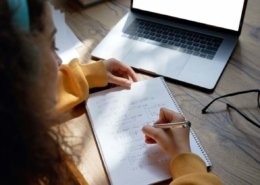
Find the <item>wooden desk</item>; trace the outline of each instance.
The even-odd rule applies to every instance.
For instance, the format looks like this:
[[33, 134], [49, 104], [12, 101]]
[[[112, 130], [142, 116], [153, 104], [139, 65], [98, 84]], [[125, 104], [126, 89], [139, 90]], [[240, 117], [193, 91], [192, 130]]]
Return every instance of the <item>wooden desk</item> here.
[[[216, 112], [205, 115], [201, 114], [201, 109], [215, 97], [232, 92], [256, 88], [260, 88], [260, 0], [249, 0], [241, 36], [237, 47], [216, 88], [214, 92], [209, 94], [169, 82], [168, 84], [187, 117], [191, 121], [196, 132], [204, 147], [213, 163], [213, 172], [219, 176], [226, 185], [232, 185], [259, 184], [260, 180], [260, 130], [242, 118], [232, 110], [227, 111], [223, 103], [217, 102], [209, 108]], [[99, 4], [96, 6], [86, 9], [81, 9], [75, 2], [71, 0], [64, 4], [54, 2], [55, 6], [59, 8], [66, 13], [66, 22], [80, 39], [84, 43], [84, 47], [78, 49], [82, 54], [82, 61], [90, 57], [90, 52], [97, 44], [120, 19], [128, 10], [130, 0], [115, 0]], [[84, 107], [84, 103], [78, 106], [71, 114], [72, 119], [64, 123], [63, 127], [67, 132], [67, 136], [72, 136], [71, 142], [76, 150], [81, 160], [78, 166], [82, 173], [91, 185], [104, 185], [109, 184], [105, 173]], [[257, 107], [257, 94], [251, 94], [232, 98], [227, 98], [226, 100], [239, 108], [260, 122], [260, 111]], [[149, 78], [149, 75], [138, 74], [140, 78]]]

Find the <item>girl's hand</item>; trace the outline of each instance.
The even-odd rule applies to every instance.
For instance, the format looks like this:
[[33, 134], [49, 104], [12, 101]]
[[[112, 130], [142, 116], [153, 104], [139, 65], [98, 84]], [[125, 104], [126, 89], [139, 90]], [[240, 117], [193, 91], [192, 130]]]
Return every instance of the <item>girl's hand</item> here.
[[[145, 135], [145, 142], [148, 144], [152, 144], [156, 143], [161, 147], [163, 151], [171, 157], [174, 157], [179, 154], [182, 153], [190, 152], [189, 133], [189, 128], [169, 128], [167, 129], [155, 128], [149, 125], [142, 127], [142, 130]], [[175, 112], [166, 108], [161, 108], [160, 110], [160, 114], [159, 119], [154, 123], [156, 124], [173, 122], [180, 121], [184, 121], [184, 117], [182, 115]]]
[[129, 66], [122, 63], [117, 60], [112, 58], [112, 59], [105, 60], [104, 62], [107, 72], [108, 83], [114, 84], [117, 85], [124, 87], [129, 88], [131, 87], [132, 81], [134, 82], [138, 81], [137, 78], [136, 74], [133, 69]]

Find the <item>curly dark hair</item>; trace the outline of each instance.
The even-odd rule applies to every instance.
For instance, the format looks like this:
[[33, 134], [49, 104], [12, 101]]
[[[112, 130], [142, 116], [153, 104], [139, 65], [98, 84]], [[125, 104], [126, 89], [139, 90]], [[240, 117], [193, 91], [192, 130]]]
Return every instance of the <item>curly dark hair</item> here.
[[[42, 184], [51, 185], [78, 184], [66, 166], [64, 156], [56, 140], [60, 139], [61, 136], [51, 131], [47, 125], [54, 118], [46, 112], [44, 105], [48, 98], [44, 96], [37, 82], [42, 65], [39, 55], [39, 51], [37, 47], [33, 42], [29, 33], [25, 33], [13, 26], [11, 21], [12, 13], [8, 7], [6, 0], [1, 0], [0, 3], [0, 93], [0, 120], [1, 124], [0, 133], [0, 140], [2, 143], [0, 155], [0, 163], [2, 166], [0, 172], [1, 176], [0, 181], [0, 185], [38, 185]], [[30, 19], [30, 30], [40, 32], [44, 30], [42, 18], [45, 12], [46, 0], [28, 0]]]

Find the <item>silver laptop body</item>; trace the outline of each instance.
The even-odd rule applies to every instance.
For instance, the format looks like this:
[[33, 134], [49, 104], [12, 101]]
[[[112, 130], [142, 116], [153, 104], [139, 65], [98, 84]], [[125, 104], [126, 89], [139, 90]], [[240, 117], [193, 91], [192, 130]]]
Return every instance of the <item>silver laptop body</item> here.
[[[151, 74], [163, 76], [169, 79], [208, 91], [213, 91], [238, 41], [241, 30], [247, 2], [247, 0], [158, 0], [154, 1], [148, 0], [131, 0], [131, 11], [124, 16], [105, 37], [92, 52], [93, 57], [105, 59], [115, 58], [137, 69]], [[157, 32], [153, 34], [151, 30]], [[194, 35], [199, 38], [193, 38]], [[213, 37], [213, 42], [210, 38]]]

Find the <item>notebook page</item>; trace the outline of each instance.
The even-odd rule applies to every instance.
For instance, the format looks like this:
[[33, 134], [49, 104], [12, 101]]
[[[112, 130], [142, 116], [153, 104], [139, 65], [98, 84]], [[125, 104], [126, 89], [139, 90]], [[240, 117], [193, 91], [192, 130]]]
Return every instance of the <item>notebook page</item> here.
[[[147, 124], [152, 124], [159, 116], [159, 111], [161, 107], [166, 107], [175, 111], [179, 112], [178, 106], [176, 106], [165, 85], [161, 78], [154, 78], [149, 80], [141, 81], [132, 85], [131, 90], [127, 89], [123, 89], [119, 87], [92, 94], [89, 98], [86, 106], [98, 145], [110, 180], [111, 184], [116, 185], [124, 184], [129, 185], [133, 184], [138, 185], [148, 184], [164, 180], [170, 178], [169, 169], [169, 159], [161, 150], [158, 145], [147, 145], [144, 141], [144, 136], [140, 129]], [[199, 147], [195, 142], [191, 142], [192, 144], [193, 151], [200, 151]], [[191, 139], [195, 141], [192, 134]]]

